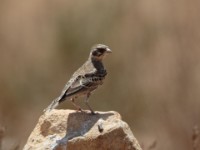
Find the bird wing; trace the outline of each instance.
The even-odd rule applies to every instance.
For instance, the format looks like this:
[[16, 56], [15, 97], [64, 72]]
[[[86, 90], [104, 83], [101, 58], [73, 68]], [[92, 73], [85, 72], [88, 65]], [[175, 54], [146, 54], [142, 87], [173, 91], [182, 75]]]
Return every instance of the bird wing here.
[[86, 90], [91, 88], [94, 87], [94, 83], [92, 79], [93, 74], [87, 74], [85, 75], [81, 75], [77, 77], [75, 81], [74, 81], [66, 92], [66, 94], [65, 92], [66, 96], [70, 96], [80, 92], [80, 93], [85, 91]]
[[83, 91], [87, 88], [89, 88], [92, 83], [92, 76], [94, 76], [94, 72], [92, 72], [84, 75], [80, 75], [76, 76], [76, 74], [72, 76], [72, 77], [67, 83], [63, 89], [60, 96], [59, 97], [59, 102], [61, 102], [67, 97]]
[[57, 106], [58, 106], [58, 104], [64, 101], [66, 97], [72, 96], [73, 95], [82, 91], [84, 91], [84, 88], [90, 87], [89, 86], [91, 80], [82, 75], [80, 75], [76, 77], [74, 76], [69, 80], [63, 89], [59, 97], [52, 101], [52, 103], [43, 111], [47, 112], [45, 111], [49, 111], [51, 110]]

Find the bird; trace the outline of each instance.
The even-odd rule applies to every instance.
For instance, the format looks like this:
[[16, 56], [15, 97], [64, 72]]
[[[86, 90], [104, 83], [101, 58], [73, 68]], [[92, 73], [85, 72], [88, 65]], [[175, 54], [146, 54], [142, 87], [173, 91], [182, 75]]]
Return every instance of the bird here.
[[103, 44], [97, 44], [92, 47], [88, 58], [84, 64], [76, 71], [74, 73], [64, 87], [59, 97], [55, 98], [49, 106], [45, 109], [44, 108], [44, 112], [49, 112], [53, 109], [54, 109], [61, 103], [66, 100], [70, 100], [75, 107], [78, 111], [83, 111], [80, 106], [75, 103], [75, 99], [79, 97], [85, 97], [84, 102], [91, 112], [91, 114], [95, 114], [95, 113], [89, 104], [89, 98], [92, 92], [98, 88], [98, 86], [102, 85], [105, 78], [107, 74], [107, 72], [103, 64], [103, 60], [107, 54], [112, 53], [111, 49], [107, 46]]

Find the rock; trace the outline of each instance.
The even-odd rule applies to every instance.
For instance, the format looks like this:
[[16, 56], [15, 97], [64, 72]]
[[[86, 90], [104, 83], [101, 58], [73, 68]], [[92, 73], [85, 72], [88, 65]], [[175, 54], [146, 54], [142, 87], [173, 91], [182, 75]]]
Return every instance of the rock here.
[[79, 112], [72, 110], [53, 110], [50, 112], [46, 113], [40, 117], [39, 121], [35, 128], [31, 134], [25, 146], [24, 145], [24, 150], [85, 150], [142, 150], [136, 139], [133, 135], [129, 127], [125, 122], [121, 120], [121, 116], [116, 112], [112, 111], [106, 112], [96, 112], [96, 115], [92, 115], [88, 112]]

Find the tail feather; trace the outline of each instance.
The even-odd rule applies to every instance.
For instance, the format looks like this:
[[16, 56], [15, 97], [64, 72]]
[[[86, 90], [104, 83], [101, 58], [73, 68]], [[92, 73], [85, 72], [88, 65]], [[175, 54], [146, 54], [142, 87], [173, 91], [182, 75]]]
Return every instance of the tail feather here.
[[44, 108], [44, 112], [49, 112], [53, 109], [57, 107], [59, 104], [60, 98], [59, 97], [55, 99], [54, 99], [50, 105], [45, 109]]

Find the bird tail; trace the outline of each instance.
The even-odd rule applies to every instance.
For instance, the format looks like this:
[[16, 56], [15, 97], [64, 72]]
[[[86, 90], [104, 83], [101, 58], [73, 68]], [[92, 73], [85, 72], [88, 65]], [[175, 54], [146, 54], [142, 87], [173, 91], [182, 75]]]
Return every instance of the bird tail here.
[[44, 110], [43, 112], [49, 112], [53, 109], [57, 107], [59, 105], [60, 97], [59, 97], [55, 99], [54, 99], [50, 105], [45, 109]]

